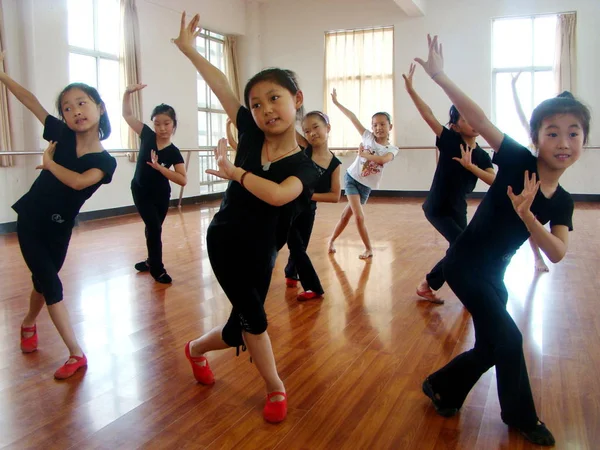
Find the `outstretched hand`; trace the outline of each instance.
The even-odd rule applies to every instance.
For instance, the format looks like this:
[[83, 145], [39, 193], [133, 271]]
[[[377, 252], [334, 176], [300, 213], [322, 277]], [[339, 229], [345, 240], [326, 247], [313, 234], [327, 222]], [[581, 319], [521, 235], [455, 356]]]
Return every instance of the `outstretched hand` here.
[[411, 63], [409, 70], [408, 77], [406, 74], [402, 74], [403, 79], [404, 78], [406, 90], [412, 90], [413, 88], [413, 77], [416, 67], [415, 63]]
[[43, 170], [49, 170], [50, 163], [53, 162], [56, 147], [57, 143], [56, 141], [49, 141], [48, 147], [46, 149], [43, 154], [42, 161], [41, 165], [36, 166], [36, 169]]
[[332, 100], [335, 105], [337, 105], [338, 104], [337, 93], [335, 88], [333, 88], [331, 95]]
[[460, 144], [460, 148], [461, 152], [461, 157], [453, 157], [452, 159], [460, 163], [465, 169], [469, 170], [473, 167], [472, 158], [472, 150], [474, 150], [467, 145]]
[[438, 42], [438, 35], [434, 36], [432, 39], [428, 33], [427, 37], [428, 43], [428, 58], [426, 62], [420, 58], [415, 58], [414, 60], [421, 65], [429, 76], [433, 78], [437, 75], [443, 72], [444, 66], [444, 61], [442, 44]]
[[530, 208], [540, 187], [540, 181], [537, 180], [537, 176], [534, 172], [530, 178], [529, 171], [525, 171], [524, 178], [524, 187], [522, 191], [519, 195], [515, 195], [511, 186], [508, 186], [507, 190], [507, 194], [509, 197], [518, 216], [523, 220], [525, 219], [528, 214], [531, 214]]
[[209, 169], [205, 170], [205, 173], [209, 174], [225, 179], [229, 180], [233, 179], [234, 173], [236, 166], [228, 159], [227, 152], [227, 141], [225, 138], [221, 138], [218, 142], [217, 146], [214, 152], [215, 158], [217, 165], [217, 170]]
[[171, 41], [176, 44], [179, 49], [183, 51], [186, 48], [195, 47], [195, 39], [200, 35], [201, 29], [199, 26], [199, 22], [200, 18], [199, 14], [194, 15], [186, 27], [186, 14], [184, 10], [181, 17], [181, 20], [179, 36]]
[[125, 92], [129, 94], [139, 91], [143, 89], [148, 86], [145, 84], [131, 84], [126, 87], [126, 91]]
[[522, 70], [515, 74], [517, 75], [512, 75], [512, 80], [511, 82], [513, 86], [515, 86], [519, 78], [522, 73]]

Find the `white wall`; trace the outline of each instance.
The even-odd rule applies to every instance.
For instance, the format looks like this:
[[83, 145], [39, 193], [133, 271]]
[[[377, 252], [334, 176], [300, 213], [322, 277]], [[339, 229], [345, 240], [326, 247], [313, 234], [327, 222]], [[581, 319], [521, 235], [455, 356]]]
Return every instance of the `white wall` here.
[[[265, 3], [251, 0], [137, 0], [142, 44], [141, 58], [142, 81], [149, 85], [144, 92], [144, 119], [148, 121], [152, 106], [162, 102], [171, 103], [179, 113], [180, 125], [173, 142], [181, 148], [196, 147], [196, 74], [194, 68], [169, 42], [178, 33], [180, 12], [201, 13], [201, 25], [218, 32], [242, 35], [239, 46], [242, 83], [262, 67], [279, 66], [294, 69], [299, 75], [308, 109], [323, 109], [324, 32], [330, 30], [385, 25], [395, 25], [395, 141], [402, 146], [433, 145], [433, 138], [404, 91], [401, 75], [413, 57], [426, 54], [425, 36], [427, 32], [438, 33], [443, 38], [448, 73], [487, 111], [491, 111], [490, 24], [492, 17], [578, 10], [578, 93], [598, 114], [600, 99], [596, 86], [600, 73], [600, 36], [594, 28], [600, 19], [600, 0], [503, 0], [456, 0], [450, 3], [443, 0], [427, 0], [425, 17], [408, 18], [393, 0], [274, 0]], [[68, 82], [68, 57], [66, 0], [2, 0], [6, 35], [8, 69], [11, 76], [35, 93], [48, 110], [56, 113], [54, 103], [57, 95]], [[434, 172], [435, 160], [432, 151], [403, 151], [389, 167], [381, 188], [389, 190], [428, 190]], [[35, 167], [40, 157], [18, 157], [16, 167], [0, 169], [0, 223], [14, 221], [16, 216], [9, 206], [26, 192], [36, 176]], [[107, 209], [132, 204], [129, 186], [135, 165], [118, 157], [118, 167], [113, 183], [101, 188], [84, 207], [84, 211]], [[600, 179], [594, 176], [594, 167], [600, 166], [600, 150], [589, 150], [563, 178], [563, 185], [573, 193], [600, 194]], [[44, 148], [39, 122], [11, 96], [10, 105], [15, 128], [14, 147], [21, 150], [40, 150]], [[416, 77], [415, 86], [441, 119], [446, 116], [449, 103], [441, 91], [420, 71]], [[185, 196], [198, 196], [198, 159], [193, 157]], [[593, 127], [591, 143], [600, 145], [600, 126]], [[174, 197], [180, 189], [173, 188]]]
[[[425, 17], [408, 18], [393, 0], [306, 0], [301, 2], [292, 0], [277, 0], [260, 5], [259, 36], [249, 34], [247, 40], [258, 40], [262, 57], [262, 66], [278, 66], [293, 69], [298, 73], [308, 109], [323, 109], [324, 33], [329, 30], [391, 25], [395, 26], [395, 142], [402, 146], [434, 145], [433, 135], [420, 117], [405, 91], [401, 75], [415, 56], [426, 57], [426, 33], [439, 34], [444, 44], [447, 73], [476, 100], [485, 111], [491, 113], [491, 19], [496, 17], [571, 11], [578, 11], [578, 95], [591, 106], [596, 116], [600, 111], [600, 97], [596, 85], [600, 77], [600, 35], [597, 31], [597, 24], [600, 19], [600, 1], [596, 0], [469, 0], [427, 0]], [[428, 190], [435, 169], [435, 158], [432, 151], [414, 150], [402, 152], [386, 170], [381, 189], [398, 190]], [[562, 180], [564, 187], [573, 193], [600, 194], [600, 179], [595, 174], [595, 167], [600, 166], [600, 150], [588, 150], [579, 162], [565, 174]], [[445, 120], [450, 103], [443, 93], [419, 68], [415, 80], [415, 87], [432, 107], [437, 117]], [[600, 145], [600, 122], [592, 129], [590, 144]], [[478, 183], [478, 190], [485, 190], [483, 183]]]
[[[179, 126], [173, 142], [181, 148], [197, 148], [196, 70], [169, 40], [178, 35], [181, 11], [186, 10], [189, 17], [196, 12], [201, 13], [201, 25], [217, 32], [232, 34], [244, 34], [246, 25], [244, 0], [137, 0], [141, 40], [141, 61], [142, 81], [148, 85], [143, 94], [144, 121], [148, 122], [152, 107], [162, 102], [171, 104], [178, 113]], [[68, 84], [68, 53], [66, 0], [2, 0], [5, 24], [8, 72], [12, 77], [34, 93], [47, 110], [56, 115], [54, 104], [59, 91]], [[35, 169], [41, 157], [16, 157], [16, 167], [0, 169], [0, 224], [17, 219], [10, 206], [27, 191], [37, 175]], [[136, 165], [119, 156], [117, 170], [111, 184], [102, 187], [84, 206], [83, 212], [133, 205], [129, 186]], [[10, 106], [14, 124], [14, 149], [36, 151], [45, 149], [41, 124], [10, 94]], [[192, 154], [185, 197], [195, 196], [200, 193], [198, 155]], [[179, 187], [173, 185], [173, 197], [178, 196]]]

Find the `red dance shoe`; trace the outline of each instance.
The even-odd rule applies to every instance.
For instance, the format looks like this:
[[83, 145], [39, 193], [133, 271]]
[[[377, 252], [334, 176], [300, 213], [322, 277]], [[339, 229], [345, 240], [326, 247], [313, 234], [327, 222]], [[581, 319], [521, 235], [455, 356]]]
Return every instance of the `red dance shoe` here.
[[[272, 392], [267, 394], [267, 398], [263, 412], [263, 416], [266, 421], [272, 423], [277, 423], [281, 422], [286, 418], [287, 412], [287, 397], [286, 393], [282, 392]], [[271, 398], [280, 395], [284, 397], [284, 399], [279, 401], [271, 401]]]
[[54, 375], [55, 378], [61, 380], [66, 379], [72, 376], [81, 368], [87, 366], [87, 359], [85, 355], [81, 357], [72, 355], [68, 358], [77, 360], [73, 363], [67, 362], [56, 371]]
[[[185, 354], [191, 365], [195, 379], [200, 383], [206, 385], [210, 385], [215, 383], [214, 375], [209, 366], [207, 358], [203, 356], [199, 357], [192, 357], [190, 353], [190, 346], [191, 340], [185, 345]], [[206, 364], [203, 367], [195, 363], [202, 362], [206, 360]]]
[[286, 278], [286, 286], [292, 288], [298, 287], [297, 286], [299, 281], [291, 278]]
[[[29, 353], [33, 352], [37, 350], [38, 342], [38, 338], [37, 334], [36, 325], [30, 327], [25, 327], [21, 326], [21, 335], [20, 348], [23, 353]], [[34, 334], [29, 337], [25, 338], [23, 335], [24, 333], [28, 333], [31, 332]]]
[[297, 296], [297, 300], [300, 301], [304, 301], [314, 299], [323, 299], [323, 294], [318, 294], [312, 291], [306, 291], [301, 293]]

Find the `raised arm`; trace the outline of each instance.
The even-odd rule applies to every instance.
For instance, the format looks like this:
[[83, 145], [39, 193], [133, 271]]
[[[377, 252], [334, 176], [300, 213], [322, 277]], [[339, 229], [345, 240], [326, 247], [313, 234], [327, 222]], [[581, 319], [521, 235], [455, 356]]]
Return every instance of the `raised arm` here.
[[[11, 78], [2, 70], [0, 70], [0, 80], [7, 88], [25, 107], [31, 111], [43, 125], [45, 122], [46, 118], [49, 114], [34, 95]], [[4, 62], [5, 52], [0, 52], [0, 62]]]
[[196, 51], [195, 41], [200, 32], [199, 23], [200, 18], [197, 13], [186, 27], [186, 15], [183, 11], [181, 19], [181, 23], [179, 36], [173, 41], [184, 55], [191, 61], [205, 81], [217, 97], [233, 124], [237, 126], [236, 118], [241, 104], [239, 100], [234, 93], [225, 74], [224, 74]]
[[133, 130], [136, 134], [140, 135], [143, 129], [144, 123], [137, 118], [134, 114], [131, 102], [131, 97], [133, 93], [141, 90], [148, 85], [142, 84], [132, 84], [127, 87], [123, 96], [122, 111], [122, 115], [127, 123]]
[[518, 94], [516, 87], [517, 81], [522, 72], [518, 72], [515, 76], [512, 77], [511, 86], [513, 98], [518, 117], [523, 127], [526, 131], [529, 136], [530, 133], [530, 127], [522, 107]]
[[335, 87], [331, 93], [331, 97], [334, 104], [341, 110], [344, 115], [350, 119], [352, 123], [360, 134], [362, 136], [366, 129], [361, 123], [353, 112], [348, 109], [340, 103], [337, 98], [337, 93]]
[[433, 131], [437, 137], [441, 136], [444, 127], [435, 117], [431, 109], [416, 92], [413, 86], [413, 77], [416, 66], [414, 63], [411, 63], [408, 76], [404, 74], [402, 75], [405, 81], [405, 88], [419, 112], [421, 116]]
[[452, 102], [457, 108], [464, 119], [468, 121], [471, 126], [478, 131], [483, 138], [490, 144], [494, 151], [498, 151], [504, 138], [503, 134], [487, 117], [482, 109], [457, 86], [444, 72], [444, 66], [442, 45], [438, 43], [438, 38], [436, 35], [433, 39], [428, 35], [429, 52], [427, 62], [415, 57], [415, 61], [422, 65], [426, 72], [445, 92]]
[[233, 135], [232, 129], [231, 128], [233, 124], [229, 118], [227, 118], [226, 127], [226, 134], [229, 146], [235, 151], [237, 151], [238, 144]]

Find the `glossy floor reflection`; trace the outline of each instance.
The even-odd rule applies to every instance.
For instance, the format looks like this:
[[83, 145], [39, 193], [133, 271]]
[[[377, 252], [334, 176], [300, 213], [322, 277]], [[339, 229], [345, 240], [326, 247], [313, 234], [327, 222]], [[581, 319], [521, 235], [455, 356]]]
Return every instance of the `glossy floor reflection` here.
[[[206, 253], [205, 232], [217, 207], [216, 203], [170, 210], [164, 233], [165, 264], [175, 283], [169, 287], [155, 283], [148, 274], [136, 274], [132, 265], [144, 257], [143, 225], [136, 215], [84, 223], [76, 229], [62, 275], [65, 297], [77, 333], [89, 359], [89, 368], [64, 383], [53, 380], [53, 371], [67, 359], [66, 351], [44, 310], [38, 323], [39, 351], [23, 356], [18, 347], [19, 329], [32, 285], [14, 235], [1, 236], [3, 286], [0, 300], [0, 406], [0, 448], [128, 448], [429, 449], [533, 449], [501, 422], [493, 369], [482, 377], [458, 416], [448, 420], [437, 416], [419, 388], [425, 376], [474, 343], [471, 319], [447, 287], [441, 289], [447, 303], [439, 307], [417, 299], [413, 291], [417, 283], [444, 252], [447, 244], [424, 219], [419, 200], [371, 199], [365, 210], [376, 257], [366, 262], [357, 258], [362, 249], [353, 223], [339, 239], [335, 256], [326, 253], [326, 240], [344, 205], [321, 205], [309, 251], [327, 294], [323, 301], [296, 302], [297, 289], [285, 288], [283, 272], [288, 250], [280, 252], [267, 303], [271, 335], [279, 370], [289, 394], [289, 417], [277, 427], [264, 422], [261, 413], [265, 394], [261, 379], [245, 353], [236, 358], [234, 349], [208, 355], [217, 381], [211, 388], [196, 384], [183, 353], [184, 343], [226, 320], [231, 308], [214, 278]], [[509, 310], [523, 332], [526, 357], [538, 411], [557, 439], [557, 448], [594, 449], [600, 441], [600, 317], [596, 303], [600, 293], [600, 238], [597, 233], [600, 204], [577, 204], [568, 256], [546, 274], [535, 274], [532, 254], [527, 243], [516, 255], [505, 277], [510, 293]]]

